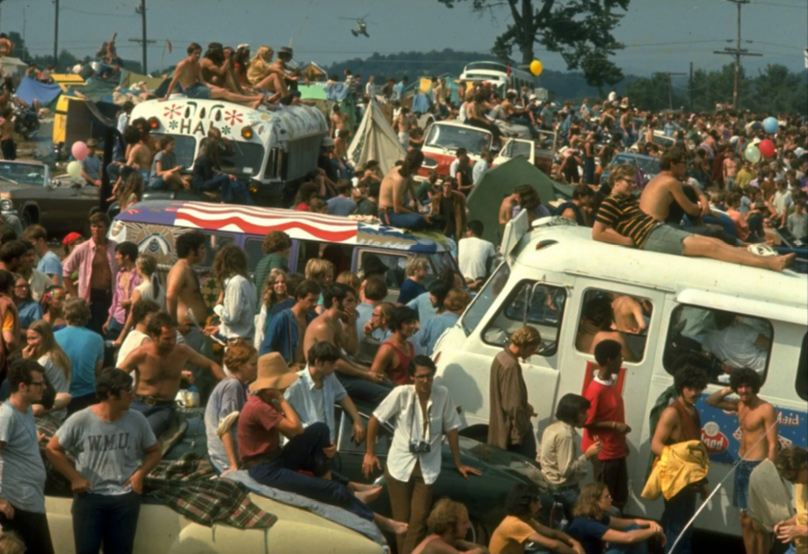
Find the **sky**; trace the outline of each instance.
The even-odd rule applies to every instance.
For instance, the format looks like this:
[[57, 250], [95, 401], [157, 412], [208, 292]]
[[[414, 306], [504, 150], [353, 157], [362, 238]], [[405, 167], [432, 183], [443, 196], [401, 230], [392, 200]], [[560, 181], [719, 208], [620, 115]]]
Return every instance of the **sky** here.
[[[452, 10], [435, 0], [146, 0], [148, 38], [157, 42], [148, 49], [149, 71], [177, 63], [184, 55], [187, 44], [194, 41], [204, 44], [215, 41], [234, 46], [247, 42], [254, 50], [262, 43], [277, 47], [293, 43], [296, 61], [315, 61], [321, 65], [374, 54], [451, 49], [486, 53], [509, 22], [509, 11], [504, 7], [495, 8], [481, 15], [472, 12], [468, 2], [458, 2]], [[628, 12], [612, 34], [627, 47], [612, 58], [626, 74], [649, 75], [656, 71], [687, 72], [692, 61], [695, 69], [713, 70], [733, 61], [733, 56], [712, 54], [716, 50], [735, 46], [737, 6], [726, 0], [631, 0]], [[742, 47], [764, 55], [742, 59], [748, 74], [755, 74], [768, 63], [784, 64], [794, 72], [804, 68], [803, 50], [808, 44], [808, 0], [753, 0], [742, 7]], [[125, 59], [141, 59], [140, 46], [128, 39], [141, 37], [141, 17], [134, 12], [141, 0], [60, 0], [59, 50], [66, 49], [81, 57], [94, 54], [102, 42], [118, 31], [118, 51]], [[44, 55], [53, 52], [54, 0], [4, 0], [0, 6], [0, 30], [20, 32], [33, 55]], [[536, 55], [547, 69], [567, 70], [559, 55], [543, 51], [537, 43]], [[367, 15], [369, 38], [350, 35], [354, 22], [339, 17], [361, 17]], [[173, 53], [167, 52], [166, 39], [172, 41]]]

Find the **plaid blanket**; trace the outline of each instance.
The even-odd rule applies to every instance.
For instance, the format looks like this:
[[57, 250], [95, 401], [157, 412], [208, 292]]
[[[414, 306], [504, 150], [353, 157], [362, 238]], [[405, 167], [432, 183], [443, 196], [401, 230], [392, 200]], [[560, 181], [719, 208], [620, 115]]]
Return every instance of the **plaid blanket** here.
[[[179, 513], [196, 523], [210, 527], [216, 524], [225, 524], [239, 529], [270, 528], [277, 520], [277, 516], [264, 511], [250, 500], [245, 486], [227, 479], [211, 479], [214, 473], [208, 460], [191, 455], [179, 460], [162, 460], [145, 480], [144, 489], [145, 496], [158, 499]], [[45, 460], [48, 479], [45, 493], [72, 497], [70, 483]], [[37, 418], [37, 428], [43, 436], [39, 445], [43, 450], [60, 425], [59, 421], [49, 416]]]

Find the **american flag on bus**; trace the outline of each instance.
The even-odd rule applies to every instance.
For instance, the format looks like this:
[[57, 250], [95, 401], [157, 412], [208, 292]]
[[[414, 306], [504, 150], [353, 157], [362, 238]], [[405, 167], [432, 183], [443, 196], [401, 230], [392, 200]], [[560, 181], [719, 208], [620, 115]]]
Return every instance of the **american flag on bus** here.
[[293, 239], [355, 244], [359, 223], [347, 218], [292, 210], [195, 202], [189, 202], [177, 210], [174, 224], [183, 227], [211, 230], [230, 231], [263, 236], [272, 231], [284, 231]]

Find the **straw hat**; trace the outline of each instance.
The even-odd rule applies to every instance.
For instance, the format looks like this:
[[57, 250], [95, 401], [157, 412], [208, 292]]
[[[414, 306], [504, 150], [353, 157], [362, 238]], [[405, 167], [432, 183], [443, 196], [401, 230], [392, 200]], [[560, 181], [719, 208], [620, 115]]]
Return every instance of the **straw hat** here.
[[257, 378], [249, 387], [250, 392], [256, 392], [266, 389], [273, 389], [282, 390], [288, 387], [300, 377], [296, 373], [292, 372], [281, 355], [277, 352], [273, 352], [260, 357], [258, 361], [258, 367]]

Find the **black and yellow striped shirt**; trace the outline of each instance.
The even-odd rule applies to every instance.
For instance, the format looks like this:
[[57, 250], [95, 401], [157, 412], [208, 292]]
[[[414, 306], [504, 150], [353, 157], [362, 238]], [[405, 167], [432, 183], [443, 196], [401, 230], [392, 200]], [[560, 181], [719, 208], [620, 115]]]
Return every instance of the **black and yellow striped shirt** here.
[[610, 196], [601, 203], [595, 219], [606, 226], [612, 228], [620, 235], [630, 237], [638, 248], [642, 248], [647, 240], [650, 233], [657, 223], [651, 216], [641, 211], [637, 200], [631, 196]]

